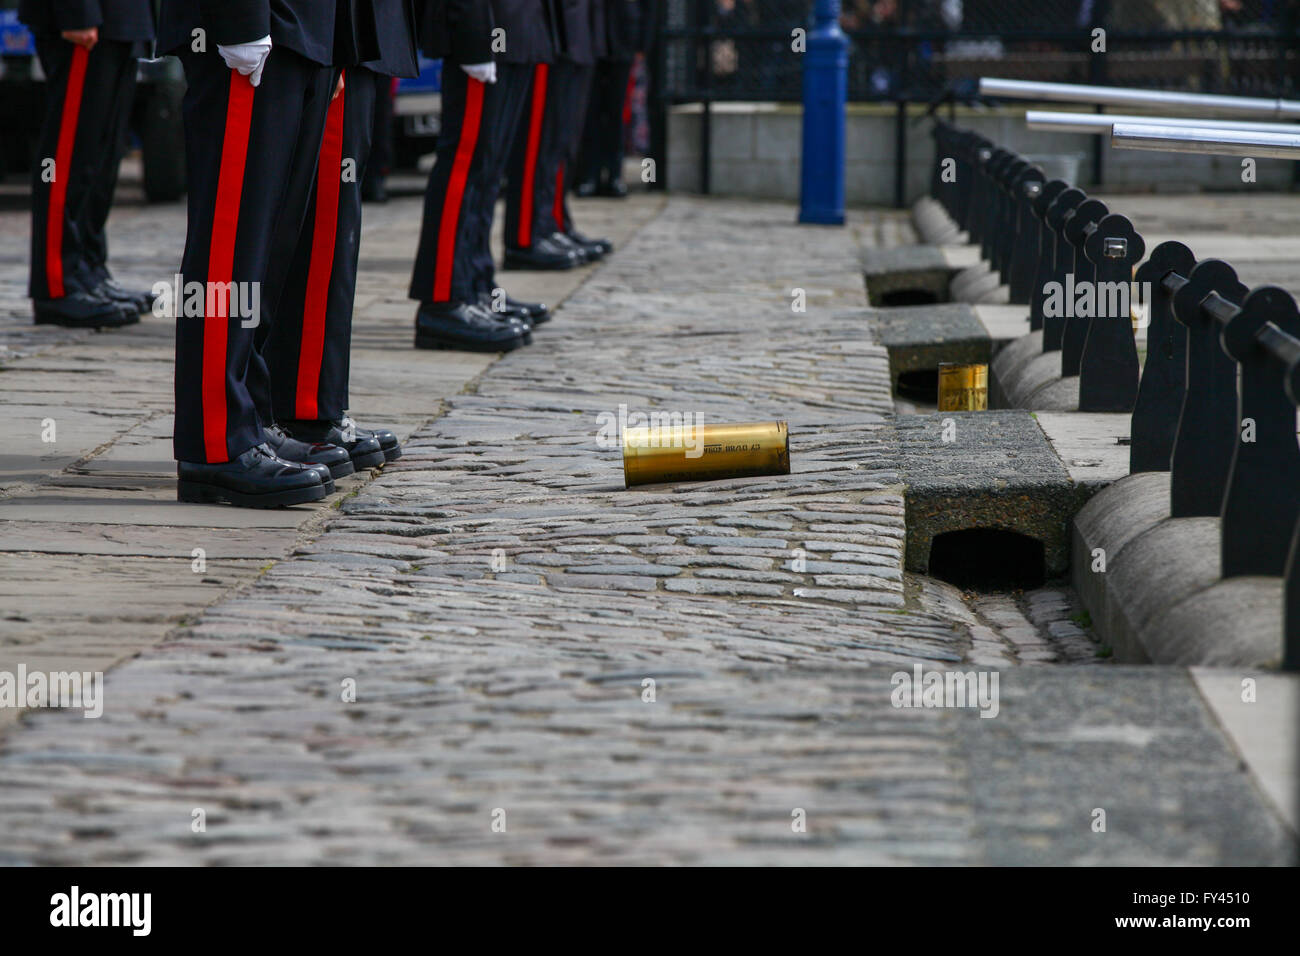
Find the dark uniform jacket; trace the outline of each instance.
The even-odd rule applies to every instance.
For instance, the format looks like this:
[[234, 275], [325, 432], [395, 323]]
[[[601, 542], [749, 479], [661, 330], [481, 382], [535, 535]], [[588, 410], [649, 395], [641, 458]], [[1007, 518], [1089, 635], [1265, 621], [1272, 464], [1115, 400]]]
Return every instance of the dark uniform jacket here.
[[606, 42], [607, 46], [606, 58], [619, 61], [631, 61], [637, 53], [646, 49], [645, 34], [649, 26], [644, 0], [603, 0], [605, 7]]
[[415, 11], [414, 0], [373, 0], [378, 35], [379, 57], [362, 64], [371, 70], [387, 76], [412, 77], [419, 73], [415, 29]]
[[592, 0], [559, 0], [560, 13], [559, 20], [559, 32], [561, 40], [561, 55], [567, 60], [582, 65], [590, 65], [595, 62], [596, 54], [592, 34]]
[[146, 41], [154, 38], [154, 23], [150, 0], [21, 0], [19, 7], [19, 18], [35, 35], [57, 35], [65, 30], [76, 30], [97, 27], [100, 39], [123, 41]]
[[495, 57], [498, 62], [530, 64], [553, 61], [557, 42], [551, 0], [490, 0], [496, 26], [505, 29], [506, 49]]
[[205, 29], [207, 49], [214, 53], [216, 46], [251, 42], [270, 34], [274, 45], [288, 48], [319, 64], [346, 66], [380, 57], [373, 0], [162, 0], [158, 48], [161, 53], [171, 53], [192, 42], [192, 29]]
[[492, 32], [496, 25], [490, 0], [417, 0], [418, 33], [420, 50], [427, 56], [461, 64], [485, 63], [493, 60], [492, 43]]

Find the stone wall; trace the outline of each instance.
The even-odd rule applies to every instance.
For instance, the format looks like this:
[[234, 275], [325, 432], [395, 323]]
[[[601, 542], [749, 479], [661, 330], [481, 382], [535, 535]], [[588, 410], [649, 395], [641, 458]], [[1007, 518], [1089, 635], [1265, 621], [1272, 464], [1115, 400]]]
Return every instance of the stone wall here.
[[[802, 108], [796, 104], [754, 103], [714, 103], [711, 115], [711, 191], [714, 195], [797, 200], [799, 191]], [[1283, 160], [1258, 159], [1255, 185], [1242, 184], [1240, 158], [1111, 149], [1108, 142], [1103, 146], [1104, 190], [1275, 190], [1291, 188], [1293, 163]], [[846, 132], [846, 201], [854, 205], [894, 203], [896, 113], [892, 105], [849, 104]], [[992, 110], [958, 110], [957, 122], [1023, 154], [1063, 154], [1077, 156], [1083, 188], [1093, 186], [1093, 136], [1031, 131], [1024, 124], [1024, 107]], [[668, 127], [667, 184], [672, 191], [700, 191], [701, 105], [684, 104], [671, 110]], [[926, 193], [934, 157], [928, 122], [911, 123], [925, 112], [918, 104], [909, 109], [907, 132], [907, 202], [912, 202]]]

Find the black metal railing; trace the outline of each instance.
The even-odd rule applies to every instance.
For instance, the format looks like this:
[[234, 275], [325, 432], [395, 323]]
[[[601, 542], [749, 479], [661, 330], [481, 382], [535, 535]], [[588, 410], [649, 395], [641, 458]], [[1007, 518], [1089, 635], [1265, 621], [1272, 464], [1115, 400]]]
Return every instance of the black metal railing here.
[[[1297, 408], [1300, 404], [1300, 310], [1291, 294], [1273, 285], [1248, 290], [1228, 263], [1215, 259], [1197, 261], [1191, 249], [1176, 240], [1159, 244], [1143, 262], [1145, 243], [1130, 221], [1061, 179], [1046, 181], [1040, 169], [976, 133], [935, 121], [936, 161], [930, 192], [1010, 288], [1010, 302], [1028, 306], [1030, 330], [1042, 329], [1042, 352], [1060, 351], [1062, 376], [1079, 375], [1079, 411], [1131, 412], [1130, 472], [1170, 471], [1170, 517], [1218, 516], [1222, 577], [1253, 575], [1285, 577], [1283, 667], [1300, 670], [1300, 443], [1297, 439]], [[1149, 320], [1146, 359], [1140, 373], [1134, 328], [1128, 311], [1102, 306], [1101, 284], [1149, 291], [1140, 306]], [[1052, 282], [1080, 289], [1091, 282], [1099, 311], [1089, 316], [1047, 316], [1044, 306]]]
[[[974, 98], [979, 75], [1059, 82], [1104, 84], [1289, 98], [1300, 90], [1300, 4], [1270, 0], [1243, 0], [1229, 16], [1217, 0], [1193, 0], [1182, 7], [1196, 12], [1178, 19], [1137, 14], [1146, 5], [1102, 0], [968, 0], [952, 6], [938, 2], [856, 3], [845, 1], [842, 20], [850, 45], [848, 94], [851, 101], [890, 104], [904, 117], [909, 104], [925, 104], [953, 90], [961, 100]], [[812, 0], [661, 0], [650, 52], [652, 155], [667, 156], [667, 112], [677, 105], [691, 102], [702, 106], [702, 134], [707, 134], [712, 103], [723, 101], [799, 102], [801, 98], [802, 62], [791, 32], [809, 25]], [[897, 136], [895, 162], [901, 170], [906, 160], [906, 138]], [[701, 183], [707, 183], [707, 136], [701, 135]], [[1101, 182], [1099, 140], [1094, 153], [1095, 181]], [[1105, 30], [1104, 50], [1098, 50], [1097, 29]]]

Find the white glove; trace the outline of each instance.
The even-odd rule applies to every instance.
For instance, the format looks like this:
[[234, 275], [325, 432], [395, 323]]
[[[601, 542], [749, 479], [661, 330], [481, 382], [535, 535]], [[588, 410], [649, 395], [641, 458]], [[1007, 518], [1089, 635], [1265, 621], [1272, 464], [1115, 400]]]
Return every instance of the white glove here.
[[218, 45], [217, 50], [229, 68], [249, 77], [250, 83], [254, 88], [259, 85], [265, 63], [273, 45], [269, 35], [259, 40], [226, 46]]
[[495, 83], [497, 78], [496, 71], [496, 65], [494, 61], [475, 64], [460, 64], [461, 68], [471, 77], [484, 83]]

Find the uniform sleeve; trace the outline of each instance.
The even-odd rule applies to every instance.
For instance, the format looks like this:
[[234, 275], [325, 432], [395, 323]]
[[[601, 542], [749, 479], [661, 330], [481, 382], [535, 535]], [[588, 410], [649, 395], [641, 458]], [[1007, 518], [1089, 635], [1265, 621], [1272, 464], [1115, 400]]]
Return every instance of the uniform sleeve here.
[[449, 36], [451, 56], [456, 62], [469, 64], [489, 62], [495, 58], [492, 49], [493, 14], [489, 0], [449, 0], [448, 7]]
[[216, 45], [230, 45], [254, 41], [270, 35], [270, 0], [199, 0], [202, 23], [209, 32], [210, 47]]
[[86, 29], [100, 26], [104, 20], [99, 0], [50, 0], [53, 7], [53, 17], [56, 28], [60, 31]]

